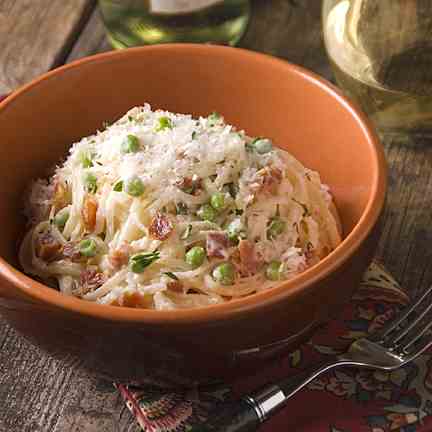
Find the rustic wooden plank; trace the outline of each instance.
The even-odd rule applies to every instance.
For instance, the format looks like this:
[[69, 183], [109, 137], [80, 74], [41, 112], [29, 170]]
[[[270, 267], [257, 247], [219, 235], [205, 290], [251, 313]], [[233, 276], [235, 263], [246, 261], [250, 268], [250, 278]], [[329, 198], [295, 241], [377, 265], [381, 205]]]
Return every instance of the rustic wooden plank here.
[[[57, 363], [41, 353], [38, 349], [24, 341], [13, 330], [9, 330], [6, 342], [3, 346], [0, 355], [1, 372], [0, 377], [0, 400], [2, 400], [2, 413], [0, 424], [5, 430], [15, 430], [19, 428], [23, 430], [44, 430], [40, 427], [46, 423], [46, 431], [56, 422], [63, 395], [67, 390], [65, 382], [69, 376], [73, 373], [72, 369], [59, 370]], [[22, 417], [17, 414], [24, 411], [28, 415]], [[49, 382], [50, 386], [45, 386], [45, 382]], [[55, 388], [54, 393], [49, 390]], [[28, 409], [32, 406], [36, 409]], [[21, 381], [24, 375], [25, 380]]]
[[85, 56], [91, 55], [102, 52], [108, 51], [112, 49], [105, 35], [104, 27], [100, 13], [97, 8], [93, 12], [91, 17], [84, 28], [69, 55], [67, 59], [67, 63]]
[[69, 364], [53, 359], [29, 343], [3, 322], [0, 321], [1, 328], [0, 335], [0, 432], [31, 432], [46, 431], [53, 432], [74, 431], [105, 432], [118, 431], [138, 431], [139, 429], [125, 407], [119, 394], [110, 382], [99, 379]]
[[57, 65], [62, 63], [94, 6], [96, 0], [36, 0], [0, 0], [0, 94], [8, 92]]
[[[16, 432], [20, 431], [124, 431], [137, 432], [138, 428], [111, 384], [100, 380], [84, 372], [47, 357], [44, 353], [31, 346], [5, 325], [0, 325], [0, 431]], [[385, 146], [390, 168], [388, 204], [383, 218], [383, 232], [378, 253], [386, 265], [410, 293], [424, 289], [432, 279], [432, 251], [429, 246], [432, 240], [430, 202], [432, 191], [432, 148], [426, 140], [415, 147], [408, 147], [391, 138], [386, 138]], [[327, 78], [332, 76], [322, 43], [320, 23], [320, 2], [313, 0], [255, 0], [253, 20], [240, 46], [268, 53], [305, 66]], [[68, 61], [109, 49], [99, 15], [95, 10], [68, 57]], [[30, 76], [31, 68], [40, 69], [43, 59], [34, 58], [21, 67], [23, 77]], [[12, 0], [0, 0], [0, 17], [6, 7], [17, 3]], [[19, 0], [27, 5], [31, 1]], [[0, 68], [4, 68], [0, 56]]]
[[321, 24], [321, 2], [314, 0], [280, 0], [264, 1], [256, 0], [252, 3], [253, 13], [251, 24], [240, 45], [242, 47], [276, 56], [310, 69], [327, 78], [332, 78], [332, 73], [325, 52], [322, 39]]
[[384, 224], [382, 237], [379, 246], [378, 254], [383, 260], [387, 267], [400, 282], [406, 290], [414, 295], [417, 291], [426, 289], [432, 283], [432, 268], [430, 264], [432, 259], [432, 251], [430, 247], [432, 239], [432, 214], [430, 210], [432, 191], [432, 152], [430, 138], [419, 139], [415, 146], [408, 146], [400, 139], [388, 137], [385, 141], [386, 154], [389, 165], [389, 190], [387, 204], [383, 220]]

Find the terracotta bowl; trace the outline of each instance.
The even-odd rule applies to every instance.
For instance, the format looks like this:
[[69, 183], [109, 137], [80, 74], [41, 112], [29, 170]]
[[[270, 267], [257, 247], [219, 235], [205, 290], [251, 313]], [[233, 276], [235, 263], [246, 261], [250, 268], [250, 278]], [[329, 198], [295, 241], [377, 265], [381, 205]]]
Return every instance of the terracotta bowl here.
[[[305, 338], [316, 325], [338, 311], [350, 298], [373, 254], [377, 242], [378, 220], [385, 200], [386, 170], [382, 149], [366, 118], [331, 85], [308, 71], [271, 57], [243, 50], [223, 47], [188, 45], [164, 45], [108, 53], [84, 59], [48, 73], [22, 88], [0, 104], [0, 227], [0, 312], [11, 325], [36, 344], [55, 355], [81, 364], [113, 379], [126, 380], [147, 377], [182, 379], [207, 379], [242, 371], [293, 347]], [[47, 170], [64, 157], [71, 143], [101, 127], [104, 121], [113, 121], [130, 108], [148, 101], [153, 107], [197, 115], [207, 115], [214, 110], [224, 114], [228, 122], [246, 130], [251, 135], [271, 137], [277, 145], [288, 150], [307, 166], [320, 172], [324, 182], [330, 186], [341, 218], [345, 238], [340, 246], [316, 266], [273, 289], [243, 299], [201, 309], [166, 312], [103, 306], [65, 296], [23, 274], [17, 262], [17, 241], [22, 235], [26, 223], [21, 215], [23, 191], [32, 179], [45, 175]]]

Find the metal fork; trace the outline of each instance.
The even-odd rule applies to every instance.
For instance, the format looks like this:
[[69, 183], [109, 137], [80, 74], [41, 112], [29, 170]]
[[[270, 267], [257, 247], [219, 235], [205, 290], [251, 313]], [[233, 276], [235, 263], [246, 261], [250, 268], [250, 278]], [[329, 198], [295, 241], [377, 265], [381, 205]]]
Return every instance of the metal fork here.
[[393, 320], [385, 325], [377, 332], [369, 336], [354, 341], [345, 353], [332, 356], [309, 370], [275, 384], [269, 385], [254, 393], [244, 396], [241, 400], [223, 405], [203, 425], [199, 425], [192, 428], [192, 432], [249, 432], [254, 431], [271, 416], [283, 407], [290, 398], [321, 374], [336, 367], [349, 366], [360, 367], [390, 371], [398, 368], [412, 361], [432, 345], [432, 335], [429, 331], [432, 326], [432, 286], [415, 300], [413, 304], [407, 307]]

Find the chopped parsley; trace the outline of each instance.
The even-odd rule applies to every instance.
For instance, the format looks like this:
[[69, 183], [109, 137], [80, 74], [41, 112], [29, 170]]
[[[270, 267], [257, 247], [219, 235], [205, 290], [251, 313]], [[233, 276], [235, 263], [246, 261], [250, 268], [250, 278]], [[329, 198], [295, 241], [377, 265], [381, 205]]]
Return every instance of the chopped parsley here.
[[164, 274], [170, 278], [174, 280], [178, 281], [179, 279], [174, 273], [170, 272], [163, 272], [163, 274]]
[[303, 218], [309, 216], [310, 216], [310, 212], [307, 206], [303, 203], [302, 203], [294, 198], [292, 198], [292, 202], [293, 200], [297, 205], [301, 206], [303, 210], [303, 214], [302, 216]]

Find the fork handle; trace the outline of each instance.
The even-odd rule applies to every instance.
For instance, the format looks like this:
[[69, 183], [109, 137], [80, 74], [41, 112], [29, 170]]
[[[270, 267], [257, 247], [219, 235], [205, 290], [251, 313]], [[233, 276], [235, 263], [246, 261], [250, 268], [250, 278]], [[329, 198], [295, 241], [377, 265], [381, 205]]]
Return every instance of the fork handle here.
[[297, 374], [292, 377], [282, 380], [279, 385], [281, 389], [285, 396], [285, 402], [293, 396], [316, 378], [322, 374], [336, 367], [344, 366], [348, 366], [353, 364], [353, 362], [335, 357], [333, 357], [329, 360], [325, 360], [311, 368]]
[[337, 366], [347, 365], [351, 364], [351, 362], [333, 358], [330, 360], [324, 361], [317, 365], [312, 369], [300, 373], [294, 376], [281, 381], [278, 385], [269, 385], [256, 392], [245, 396], [240, 400], [230, 403], [226, 403], [219, 407], [215, 412], [211, 413], [209, 417], [204, 424], [193, 427], [191, 432], [254, 432], [263, 423], [276, 412], [280, 410], [288, 400], [318, 376], [327, 371]]
[[253, 406], [245, 399], [238, 400], [228, 403], [224, 403], [217, 408], [204, 423], [194, 426], [189, 432], [251, 432], [256, 431], [262, 422]]

